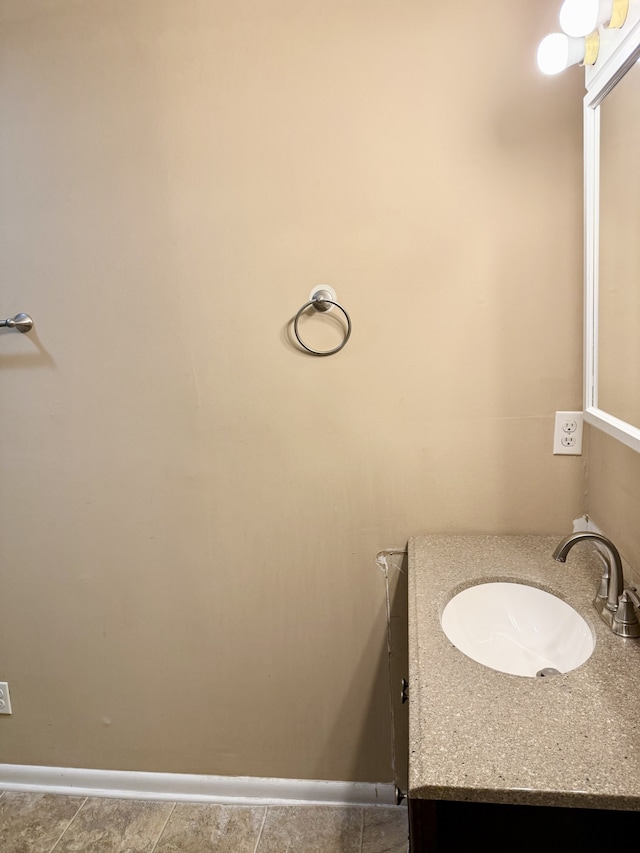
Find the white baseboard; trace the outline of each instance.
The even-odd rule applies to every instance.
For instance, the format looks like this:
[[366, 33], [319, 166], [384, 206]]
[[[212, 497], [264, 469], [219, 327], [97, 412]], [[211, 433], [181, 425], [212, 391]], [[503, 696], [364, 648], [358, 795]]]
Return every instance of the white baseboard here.
[[395, 805], [395, 786], [391, 783], [369, 783], [248, 777], [236, 777], [169, 773], [101, 770], [24, 765], [0, 764], [0, 791], [48, 793], [69, 795], [147, 800], [160, 800], [244, 805], [345, 804], [376, 805]]

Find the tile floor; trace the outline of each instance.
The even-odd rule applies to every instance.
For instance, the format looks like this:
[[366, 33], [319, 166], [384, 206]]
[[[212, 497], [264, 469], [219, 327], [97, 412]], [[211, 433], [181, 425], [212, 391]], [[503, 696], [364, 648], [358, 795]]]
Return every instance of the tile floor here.
[[0, 852], [5, 853], [215, 853], [294, 853], [407, 853], [407, 809], [389, 806], [240, 806], [138, 801], [28, 793], [0, 792]]

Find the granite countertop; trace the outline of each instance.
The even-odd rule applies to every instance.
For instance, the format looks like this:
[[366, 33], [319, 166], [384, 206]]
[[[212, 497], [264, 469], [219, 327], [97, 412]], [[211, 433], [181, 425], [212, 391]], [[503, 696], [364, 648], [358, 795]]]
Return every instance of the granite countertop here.
[[[640, 810], [640, 640], [624, 640], [612, 634], [591, 605], [604, 567], [592, 543], [578, 543], [562, 565], [550, 557], [561, 536], [420, 536], [409, 540], [409, 648], [410, 720], [409, 792], [411, 798], [613, 809]], [[476, 663], [453, 646], [440, 628], [440, 613], [453, 595], [480, 580], [525, 581], [555, 594], [573, 606], [589, 623], [597, 642], [592, 656], [576, 670], [550, 678], [529, 678], [500, 673]]]

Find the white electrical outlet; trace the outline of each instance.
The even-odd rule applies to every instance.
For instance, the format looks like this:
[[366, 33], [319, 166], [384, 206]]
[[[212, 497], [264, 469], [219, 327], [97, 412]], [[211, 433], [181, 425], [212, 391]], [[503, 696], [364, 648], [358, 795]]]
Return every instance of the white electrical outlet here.
[[0, 714], [12, 714], [11, 704], [9, 692], [9, 687], [7, 682], [0, 682]]
[[583, 418], [583, 412], [556, 412], [555, 419], [553, 450], [553, 454], [558, 455], [582, 455]]

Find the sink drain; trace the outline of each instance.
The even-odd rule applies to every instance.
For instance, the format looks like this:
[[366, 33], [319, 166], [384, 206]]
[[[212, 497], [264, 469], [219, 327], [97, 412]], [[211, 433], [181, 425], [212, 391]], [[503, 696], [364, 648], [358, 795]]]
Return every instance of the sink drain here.
[[559, 670], [554, 668], [548, 667], [540, 670], [536, 673], [536, 677], [540, 678], [554, 676], [562, 674]]

